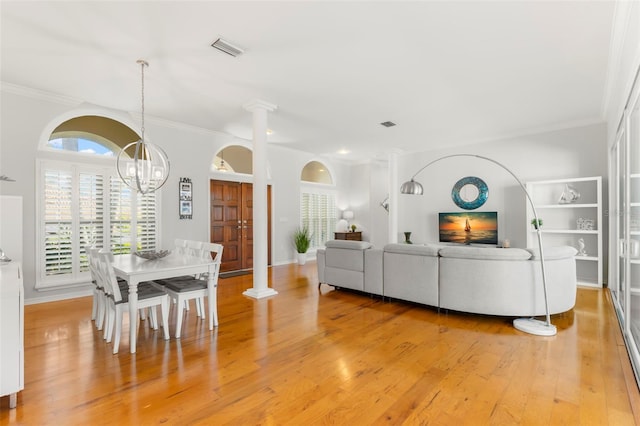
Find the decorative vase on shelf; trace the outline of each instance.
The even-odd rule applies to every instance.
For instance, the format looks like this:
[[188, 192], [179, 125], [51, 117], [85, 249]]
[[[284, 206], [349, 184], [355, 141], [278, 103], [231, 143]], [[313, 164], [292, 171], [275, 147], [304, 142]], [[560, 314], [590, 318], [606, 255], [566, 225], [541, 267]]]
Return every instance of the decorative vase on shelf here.
[[580, 198], [580, 194], [575, 187], [566, 183], [564, 190], [558, 202], [560, 204], [566, 204], [575, 203]]
[[408, 244], [412, 244], [411, 239], [411, 232], [404, 232], [405, 238], [405, 243]]

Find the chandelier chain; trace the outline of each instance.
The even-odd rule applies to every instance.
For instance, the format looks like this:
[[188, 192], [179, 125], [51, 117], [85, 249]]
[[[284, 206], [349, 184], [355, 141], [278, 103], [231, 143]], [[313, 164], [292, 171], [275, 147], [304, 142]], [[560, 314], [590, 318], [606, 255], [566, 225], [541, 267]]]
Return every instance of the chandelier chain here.
[[138, 62], [141, 64], [141, 112], [142, 116], [141, 121], [141, 139], [144, 144], [145, 141], [145, 113], [144, 80], [144, 72], [145, 66], [148, 66], [148, 62], [142, 60]]

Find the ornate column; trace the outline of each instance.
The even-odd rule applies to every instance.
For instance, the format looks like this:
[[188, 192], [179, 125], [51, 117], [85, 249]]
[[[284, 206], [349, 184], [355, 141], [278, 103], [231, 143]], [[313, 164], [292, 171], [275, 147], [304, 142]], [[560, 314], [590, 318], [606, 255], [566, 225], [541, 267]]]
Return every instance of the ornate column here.
[[277, 106], [261, 100], [253, 100], [244, 105], [245, 110], [252, 112], [253, 118], [253, 247], [253, 287], [244, 291], [244, 295], [258, 299], [278, 294], [274, 289], [268, 287], [268, 221], [267, 190], [267, 154], [266, 150], [267, 136], [267, 113], [275, 110]]

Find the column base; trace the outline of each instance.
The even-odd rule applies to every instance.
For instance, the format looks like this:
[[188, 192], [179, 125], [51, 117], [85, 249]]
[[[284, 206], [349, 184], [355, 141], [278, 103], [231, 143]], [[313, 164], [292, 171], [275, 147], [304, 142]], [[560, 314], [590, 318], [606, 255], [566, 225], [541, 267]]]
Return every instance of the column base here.
[[278, 292], [271, 288], [268, 287], [264, 289], [257, 289], [253, 288], [247, 289], [244, 293], [243, 291], [243, 295], [257, 299], [259, 299], [275, 295], [279, 294], [278, 293]]

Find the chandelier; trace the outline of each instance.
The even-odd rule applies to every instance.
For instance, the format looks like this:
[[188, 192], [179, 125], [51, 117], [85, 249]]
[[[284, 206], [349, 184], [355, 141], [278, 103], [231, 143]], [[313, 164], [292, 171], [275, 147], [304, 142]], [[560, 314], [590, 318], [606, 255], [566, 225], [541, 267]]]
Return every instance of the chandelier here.
[[142, 90], [141, 101], [141, 137], [137, 142], [133, 142], [125, 146], [119, 153], [117, 157], [117, 171], [121, 179], [126, 185], [140, 193], [145, 194], [152, 192], [160, 188], [166, 181], [168, 177], [170, 169], [170, 165], [166, 153], [159, 147], [151, 143], [145, 141], [144, 92], [144, 69], [149, 66], [148, 62], [140, 59], [136, 61], [141, 67]]

